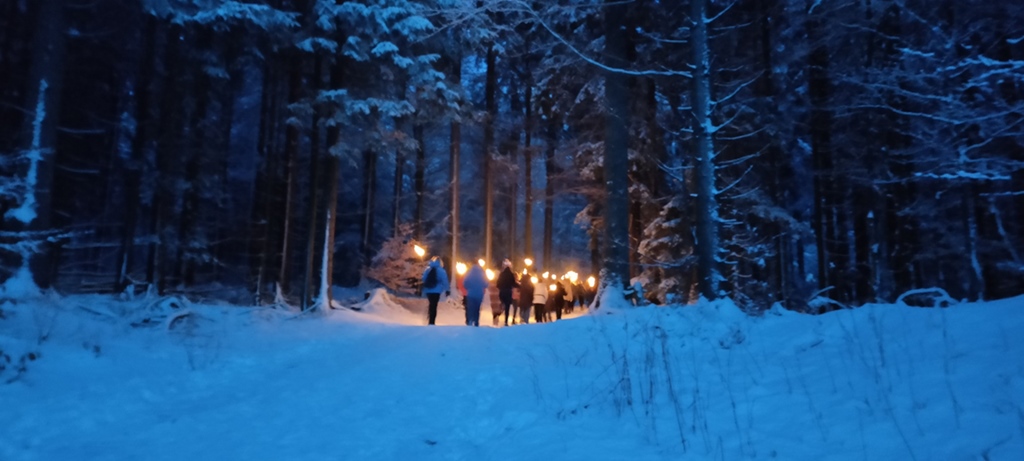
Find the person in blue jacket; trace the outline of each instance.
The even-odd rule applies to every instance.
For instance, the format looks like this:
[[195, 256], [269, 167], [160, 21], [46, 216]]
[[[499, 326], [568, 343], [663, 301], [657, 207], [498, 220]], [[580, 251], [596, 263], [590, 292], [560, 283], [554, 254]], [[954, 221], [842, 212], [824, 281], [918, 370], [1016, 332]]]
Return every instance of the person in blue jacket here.
[[435, 256], [430, 260], [427, 268], [422, 275], [422, 292], [427, 296], [428, 302], [428, 325], [434, 325], [437, 314], [437, 307], [441, 293], [445, 293], [447, 297], [450, 296], [449, 280], [442, 263], [439, 257]]
[[466, 324], [470, 326], [479, 326], [480, 307], [489, 284], [483, 268], [478, 265], [474, 264], [469, 270], [463, 281], [463, 285], [466, 291]]

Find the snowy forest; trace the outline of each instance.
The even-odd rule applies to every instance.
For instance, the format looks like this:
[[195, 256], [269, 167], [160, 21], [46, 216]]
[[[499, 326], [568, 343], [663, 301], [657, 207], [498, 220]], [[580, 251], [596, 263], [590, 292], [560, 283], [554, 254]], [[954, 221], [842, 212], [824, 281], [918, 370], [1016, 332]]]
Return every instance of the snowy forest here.
[[255, 305], [281, 301], [312, 308], [329, 286], [357, 286], [384, 249], [419, 241], [452, 268], [455, 261], [534, 259], [544, 270], [599, 275], [604, 286], [640, 284], [648, 301], [659, 304], [730, 298], [747, 311], [763, 311], [778, 303], [790, 310], [813, 311], [891, 301], [912, 290], [940, 287], [957, 300], [991, 300], [1024, 294], [1024, 6], [1012, 1], [938, 0], [529, 1], [525, 0], [0, 0], [0, 281], [31, 277], [37, 287], [68, 293], [203, 293]]

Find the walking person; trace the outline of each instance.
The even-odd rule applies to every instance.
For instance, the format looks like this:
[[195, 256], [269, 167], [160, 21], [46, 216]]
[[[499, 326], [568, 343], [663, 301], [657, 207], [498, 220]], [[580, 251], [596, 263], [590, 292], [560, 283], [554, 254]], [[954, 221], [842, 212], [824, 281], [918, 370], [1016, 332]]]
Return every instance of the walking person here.
[[510, 311], [513, 301], [513, 290], [521, 286], [517, 280], [516, 275], [512, 269], [512, 264], [507, 258], [503, 262], [501, 271], [497, 278], [496, 285], [498, 292], [499, 300], [504, 316], [504, 325], [508, 326]]
[[563, 298], [565, 302], [565, 313], [569, 314], [573, 312], [574, 305], [575, 301], [575, 297], [573, 292], [572, 287], [571, 281], [567, 279], [560, 282], [564, 294]]
[[463, 285], [466, 291], [466, 325], [471, 326], [479, 326], [480, 308], [489, 285], [487, 278], [482, 267], [474, 264], [470, 269], [463, 280]]
[[524, 275], [520, 284], [519, 295], [519, 306], [520, 322], [524, 324], [528, 324], [532, 305], [533, 305], [535, 285], [536, 276], [531, 277], [526, 275]]
[[562, 283], [556, 280], [554, 284], [555, 289], [553, 294], [549, 294], [549, 298], [553, 298], [552, 305], [555, 316], [555, 320], [561, 320], [565, 303], [565, 289]]
[[574, 297], [581, 309], [585, 309], [588, 307], [588, 303], [586, 301], [586, 294], [582, 283], [573, 283], [572, 288]]
[[429, 261], [427, 269], [424, 272], [421, 279], [422, 292], [425, 294], [428, 300], [428, 325], [435, 325], [437, 314], [437, 307], [441, 293], [445, 293], [447, 297], [450, 296], [448, 276], [439, 257], [435, 256]]
[[534, 287], [533, 298], [533, 306], [535, 319], [536, 323], [541, 323], [545, 321], [544, 317], [545, 315], [545, 307], [548, 296], [548, 288], [544, 283], [540, 283], [537, 277], [534, 276], [530, 279]]

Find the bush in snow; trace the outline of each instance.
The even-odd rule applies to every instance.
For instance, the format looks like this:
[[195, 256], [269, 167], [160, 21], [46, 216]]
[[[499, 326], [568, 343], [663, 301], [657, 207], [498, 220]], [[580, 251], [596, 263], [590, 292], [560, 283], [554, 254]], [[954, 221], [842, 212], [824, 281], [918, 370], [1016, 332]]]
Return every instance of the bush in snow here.
[[414, 246], [426, 247], [412, 238], [412, 226], [403, 223], [399, 228], [395, 236], [387, 240], [372, 261], [366, 272], [367, 277], [373, 279], [394, 291], [413, 294], [416, 286], [409, 281], [418, 281], [421, 276], [426, 265], [424, 259], [416, 255], [414, 251]]

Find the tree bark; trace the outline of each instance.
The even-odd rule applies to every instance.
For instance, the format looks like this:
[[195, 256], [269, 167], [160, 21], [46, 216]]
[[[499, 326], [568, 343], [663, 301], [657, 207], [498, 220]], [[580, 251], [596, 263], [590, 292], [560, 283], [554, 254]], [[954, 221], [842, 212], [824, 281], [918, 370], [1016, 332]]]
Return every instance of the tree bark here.
[[[605, 253], [603, 285], [623, 287], [629, 283], [629, 186], [628, 182], [629, 116], [629, 97], [628, 76], [618, 72], [605, 72], [605, 95], [607, 107], [605, 134], [604, 175], [605, 183]], [[628, 13], [626, 5], [614, 0], [607, 0], [605, 15], [605, 53], [612, 66], [621, 68], [627, 65], [628, 42], [625, 19]]]
[[[295, 179], [296, 162], [299, 154], [300, 127], [293, 123], [288, 123], [286, 130], [286, 149], [287, 163], [285, 177], [285, 183], [286, 191], [284, 201], [284, 214], [282, 220], [283, 227], [281, 235], [281, 259], [278, 274], [280, 293], [287, 294], [290, 287], [290, 269], [291, 249], [290, 244], [292, 228], [293, 202], [297, 185]], [[303, 67], [303, 59], [296, 53], [290, 57], [290, 66], [288, 98], [288, 105], [298, 103], [301, 97], [303, 81], [302, 77]]]
[[418, 241], [422, 241], [423, 237], [424, 201], [425, 192], [426, 148], [426, 143], [424, 129], [424, 125], [420, 122], [416, 122], [413, 128], [414, 139], [417, 141], [416, 162], [416, 169], [414, 175], [414, 184], [416, 200], [415, 213], [415, 237]]
[[[34, 156], [31, 169], [26, 173], [34, 202], [34, 218], [23, 224], [25, 229], [37, 235], [31, 239], [38, 239], [42, 234], [51, 230], [52, 193], [57, 142], [57, 128], [59, 120], [63, 85], [66, 38], [64, 33], [65, 21], [64, 0], [39, 0], [31, 64], [23, 106], [29, 110], [22, 123], [20, 151]], [[43, 239], [34, 254], [23, 254], [22, 266], [30, 269], [37, 286], [45, 289], [51, 287], [53, 274], [52, 247]]]
[[[320, 208], [321, 180], [321, 164], [320, 123], [324, 116], [322, 105], [314, 103], [310, 140], [310, 169], [309, 173], [310, 183], [308, 230], [304, 279], [302, 295], [302, 311], [308, 310], [317, 291], [316, 287], [320, 273], [315, 268], [317, 249], [323, 243], [323, 239], [317, 238], [321, 230], [326, 231], [319, 221]], [[311, 91], [314, 96], [323, 86], [322, 72], [323, 66], [323, 57], [318, 56], [314, 58], [312, 85]]]
[[143, 56], [138, 77], [133, 88], [135, 95], [136, 129], [131, 141], [131, 157], [125, 166], [125, 216], [122, 228], [122, 237], [117, 259], [118, 263], [114, 292], [119, 293], [123, 292], [127, 286], [134, 261], [134, 242], [138, 220], [142, 179], [145, 169], [145, 154], [151, 138], [153, 118], [151, 107], [151, 100], [153, 93], [152, 85], [157, 62], [156, 45], [157, 23], [155, 18], [140, 11], [145, 25], [140, 32], [143, 43]]
[[[459, 260], [460, 205], [459, 201], [460, 179], [461, 124], [457, 117], [451, 121], [450, 128], [450, 145], [449, 143], [451, 195], [450, 199], [451, 219], [451, 258], [449, 272], [454, 273], [453, 269]], [[452, 78], [457, 85], [461, 85], [461, 58], [456, 56], [453, 60]], [[456, 276], [451, 276], [451, 287], [456, 288]]]
[[149, 283], [156, 286], [158, 293], [164, 293], [167, 287], [170, 257], [174, 235], [170, 227], [177, 218], [176, 207], [178, 191], [177, 183], [180, 173], [179, 156], [183, 154], [182, 129], [185, 124], [185, 112], [182, 101], [183, 88], [190, 78], [185, 68], [182, 38], [184, 31], [181, 26], [171, 25], [166, 29], [165, 46], [165, 71], [161, 78], [162, 83], [157, 147], [156, 145], [157, 185], [151, 211], [150, 228], [151, 243], [148, 251], [147, 276]]
[[553, 213], [554, 201], [555, 159], [557, 140], [557, 124], [553, 109], [549, 107], [548, 114], [547, 137], [547, 146], [545, 158], [545, 192], [543, 238], [543, 269], [551, 272], [553, 259]]
[[338, 157], [334, 155], [328, 155], [326, 159], [326, 166], [328, 186], [326, 190], [327, 195], [326, 199], [327, 203], [326, 228], [327, 235], [325, 239], [325, 245], [323, 249], [325, 253], [324, 259], [326, 267], [324, 271], [324, 277], [321, 281], [321, 296], [326, 295], [326, 299], [320, 301], [327, 308], [331, 308], [331, 288], [333, 284], [334, 260], [334, 246], [337, 224], [337, 207], [338, 187], [340, 172], [340, 162]]
[[[276, 165], [274, 153], [273, 133], [276, 127], [277, 103], [277, 75], [272, 64], [264, 65], [262, 81], [261, 111], [257, 150], [259, 158], [259, 168], [254, 189], [255, 194], [251, 226], [250, 253], [257, 254], [254, 271], [255, 275], [254, 300], [256, 306], [262, 305], [263, 290], [266, 284], [270, 263], [269, 253], [273, 247], [271, 243], [270, 221], [274, 202], [273, 198], [276, 181]], [[268, 63], [277, 63], [276, 59], [270, 59]]]
[[691, 40], [693, 77], [692, 86], [693, 139], [696, 158], [696, 199], [697, 217], [696, 224], [698, 271], [700, 294], [707, 299], [714, 300], [720, 296], [719, 284], [722, 277], [718, 267], [719, 242], [718, 237], [718, 213], [715, 158], [712, 127], [712, 109], [710, 63], [710, 56], [706, 12], [706, 0], [692, 0], [691, 5]]
[[533, 174], [532, 136], [534, 124], [532, 72], [528, 69], [528, 73], [525, 94], [524, 142], [524, 214], [524, 247], [523, 251], [524, 257], [534, 258], [533, 239]]
[[[818, 288], [823, 289], [833, 285], [832, 272], [829, 266], [834, 263], [828, 251], [833, 248], [833, 242], [835, 230], [835, 207], [831, 142], [832, 119], [831, 112], [827, 107], [830, 99], [830, 84], [828, 72], [829, 50], [824, 41], [821, 20], [815, 13], [811, 13], [807, 23], [808, 40], [812, 43], [813, 48], [809, 59], [808, 88], [811, 105], [810, 117], [811, 145], [814, 170], [814, 211], [813, 228], [816, 236]], [[808, 1], [808, 10], [813, 9], [812, 5]]]
[[392, 219], [392, 228], [393, 236], [398, 236], [401, 223], [401, 200], [403, 188], [404, 169], [405, 157], [401, 147], [395, 149], [395, 168], [393, 188], [393, 201], [392, 206], [393, 210]]
[[374, 216], [376, 208], [376, 192], [377, 158], [376, 153], [371, 149], [366, 149], [363, 153], [363, 170], [364, 174], [363, 193], [364, 202], [363, 209], [362, 249], [365, 261], [369, 262], [369, 256], [372, 252], [372, 247], [374, 236]]
[[486, 57], [485, 107], [487, 112], [484, 124], [484, 165], [483, 169], [484, 179], [485, 213], [484, 223], [485, 229], [485, 261], [489, 264], [494, 264], [492, 259], [494, 216], [493, 204], [494, 200], [492, 178], [492, 163], [494, 150], [495, 136], [494, 122], [497, 116], [496, 93], [497, 89], [496, 52], [492, 44], [488, 49]]

